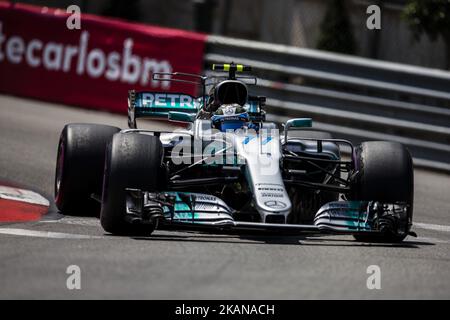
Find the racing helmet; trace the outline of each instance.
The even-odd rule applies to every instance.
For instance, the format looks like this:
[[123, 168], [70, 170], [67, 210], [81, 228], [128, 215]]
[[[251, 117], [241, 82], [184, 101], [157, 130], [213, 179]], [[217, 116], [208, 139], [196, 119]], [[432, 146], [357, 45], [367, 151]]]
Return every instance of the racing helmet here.
[[249, 121], [249, 115], [245, 109], [238, 104], [226, 104], [219, 107], [218, 109], [211, 118], [212, 124], [213, 126], [223, 132], [225, 132], [228, 130], [234, 130], [239, 129], [245, 126]]

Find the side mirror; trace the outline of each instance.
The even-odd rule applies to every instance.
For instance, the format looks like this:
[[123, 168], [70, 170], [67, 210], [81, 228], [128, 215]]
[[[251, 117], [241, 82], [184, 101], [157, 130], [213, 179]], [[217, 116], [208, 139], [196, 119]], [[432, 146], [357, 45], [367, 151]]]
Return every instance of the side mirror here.
[[290, 129], [293, 128], [295, 129], [308, 128], [312, 127], [312, 119], [310, 118], [295, 118], [287, 121], [284, 126], [284, 138], [286, 142], [287, 140], [287, 134]]

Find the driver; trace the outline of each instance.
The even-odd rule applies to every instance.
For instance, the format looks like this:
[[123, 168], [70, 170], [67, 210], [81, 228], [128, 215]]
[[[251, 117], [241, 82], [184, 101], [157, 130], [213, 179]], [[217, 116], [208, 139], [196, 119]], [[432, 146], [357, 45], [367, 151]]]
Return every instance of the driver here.
[[213, 126], [223, 132], [230, 130], [234, 130], [239, 129], [243, 127], [248, 124], [249, 120], [249, 116], [245, 108], [238, 104], [224, 104], [219, 107], [214, 113], [211, 118]]

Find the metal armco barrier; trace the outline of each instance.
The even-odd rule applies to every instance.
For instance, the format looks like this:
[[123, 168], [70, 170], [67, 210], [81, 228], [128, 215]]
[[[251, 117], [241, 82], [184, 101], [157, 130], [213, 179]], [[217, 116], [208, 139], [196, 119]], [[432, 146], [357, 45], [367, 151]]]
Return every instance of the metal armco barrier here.
[[313, 127], [333, 132], [336, 136], [350, 139], [356, 143], [366, 140], [388, 140], [401, 142], [406, 145], [413, 155], [415, 166], [450, 172], [450, 72], [329, 53], [313, 50], [209, 35], [207, 39], [205, 58], [206, 63], [230, 61], [251, 65], [258, 78], [258, 84], [250, 89], [255, 94], [267, 96], [267, 110], [270, 121], [283, 122], [290, 117], [313, 117]]

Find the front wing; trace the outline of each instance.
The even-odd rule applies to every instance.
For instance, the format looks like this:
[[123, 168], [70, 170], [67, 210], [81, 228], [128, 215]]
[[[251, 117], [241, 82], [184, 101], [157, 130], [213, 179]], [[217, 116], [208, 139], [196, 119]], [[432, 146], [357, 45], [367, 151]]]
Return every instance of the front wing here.
[[186, 229], [256, 230], [279, 231], [290, 233], [327, 234], [383, 234], [387, 232], [398, 234], [409, 232], [409, 226], [402, 225], [402, 221], [407, 221], [407, 203], [383, 203], [375, 201], [339, 201], [327, 203], [319, 209], [315, 216], [313, 224], [286, 224], [251, 222], [238, 221], [234, 219], [235, 212], [221, 199], [211, 195], [196, 193], [174, 192], [148, 192], [137, 189], [127, 189], [126, 210], [126, 219], [131, 223], [144, 223], [159, 224]]

